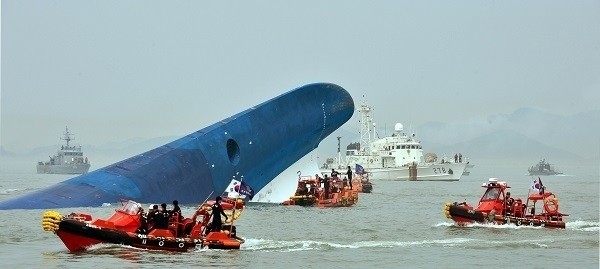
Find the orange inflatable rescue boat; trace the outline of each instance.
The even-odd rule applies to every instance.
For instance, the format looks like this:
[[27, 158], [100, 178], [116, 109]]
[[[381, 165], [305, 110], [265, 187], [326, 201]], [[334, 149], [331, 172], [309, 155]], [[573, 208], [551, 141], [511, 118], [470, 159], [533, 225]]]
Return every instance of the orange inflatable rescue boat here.
[[477, 209], [465, 202], [461, 203], [446, 203], [444, 210], [446, 217], [453, 220], [459, 225], [474, 223], [513, 224], [518, 226], [522, 225], [548, 227], [551, 228], [565, 228], [565, 223], [563, 217], [569, 215], [559, 212], [559, 206], [558, 199], [554, 193], [545, 190], [540, 179], [536, 180], [529, 192], [526, 200], [524, 201], [520, 198], [511, 197], [508, 184], [495, 178], [490, 178], [488, 182], [482, 185], [485, 191], [478, 204]]
[[298, 186], [294, 195], [281, 204], [285, 205], [314, 206], [321, 207], [346, 207], [354, 205], [358, 202], [358, 193], [359, 191], [356, 185], [351, 188], [341, 180], [336, 180], [332, 178], [300, 177], [298, 180]]
[[142, 206], [138, 203], [130, 200], [121, 202], [121, 207], [115, 210], [114, 214], [108, 219], [96, 219], [85, 213], [74, 213], [64, 216], [55, 211], [45, 211], [42, 220], [43, 230], [55, 233], [63, 242], [68, 249], [72, 252], [82, 251], [96, 244], [104, 243], [121, 244], [146, 249], [173, 251], [187, 251], [199, 248], [222, 249], [239, 249], [244, 240], [237, 236], [236, 226], [232, 222], [239, 217], [244, 208], [244, 201], [240, 199], [235, 199], [224, 197], [221, 203], [223, 210], [228, 217], [220, 229], [213, 229], [210, 223], [211, 207], [216, 201], [208, 201], [202, 204], [191, 218], [182, 218], [176, 212], [169, 216], [167, 228], [155, 228], [151, 222], [146, 223]]

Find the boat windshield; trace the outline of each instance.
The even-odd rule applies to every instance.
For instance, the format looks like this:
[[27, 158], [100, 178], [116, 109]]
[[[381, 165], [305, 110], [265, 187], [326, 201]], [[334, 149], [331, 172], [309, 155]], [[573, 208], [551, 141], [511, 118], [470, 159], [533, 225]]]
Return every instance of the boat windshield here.
[[122, 205], [122, 206], [119, 210], [125, 213], [132, 215], [136, 215], [141, 207], [142, 206], [138, 203], [133, 201], [127, 201], [126, 203]]
[[499, 195], [500, 191], [499, 188], [488, 188], [486, 192], [483, 196], [481, 200], [496, 200]]

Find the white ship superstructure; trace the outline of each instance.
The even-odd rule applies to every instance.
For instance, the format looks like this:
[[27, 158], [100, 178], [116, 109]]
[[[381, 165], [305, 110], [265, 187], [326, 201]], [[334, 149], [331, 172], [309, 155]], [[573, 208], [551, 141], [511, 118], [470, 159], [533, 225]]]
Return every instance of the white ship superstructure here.
[[438, 160], [436, 155], [430, 153], [424, 156], [422, 147], [415, 134], [407, 135], [401, 122], [396, 124], [392, 135], [379, 139], [375, 139], [374, 124], [371, 114], [373, 110], [364, 100], [358, 110], [361, 116], [360, 121], [360, 128], [361, 142], [350, 144], [346, 151], [346, 166], [355, 167], [355, 164], [359, 164], [369, 173], [371, 179], [380, 180], [403, 180], [426, 181], [459, 181], [468, 164], [462, 156], [457, 154], [454, 159], [445, 159]]

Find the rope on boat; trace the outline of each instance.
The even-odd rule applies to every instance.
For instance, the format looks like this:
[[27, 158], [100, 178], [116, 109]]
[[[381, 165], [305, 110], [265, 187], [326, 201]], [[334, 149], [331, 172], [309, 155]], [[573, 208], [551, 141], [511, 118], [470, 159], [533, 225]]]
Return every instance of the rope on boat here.
[[44, 231], [51, 232], [55, 232], [57, 231], [59, 227], [59, 223], [61, 222], [62, 218], [62, 217], [59, 212], [55, 211], [47, 211], [43, 213], [42, 222], [42, 227]]

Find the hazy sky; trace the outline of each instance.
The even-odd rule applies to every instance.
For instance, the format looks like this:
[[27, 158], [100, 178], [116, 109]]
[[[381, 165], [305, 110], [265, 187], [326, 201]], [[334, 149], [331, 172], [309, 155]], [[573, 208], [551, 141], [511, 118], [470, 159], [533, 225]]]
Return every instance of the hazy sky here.
[[563, 116], [600, 108], [600, 1], [253, 1], [55, 1], [1, 0], [1, 91], [0, 144], [8, 150], [28, 149], [57, 143], [66, 125], [76, 134], [76, 143], [97, 145], [139, 137], [183, 136], [301, 85], [316, 82], [334, 82], [350, 92], [358, 105], [364, 95], [374, 107], [377, 123], [392, 125], [397, 122], [415, 126], [432, 121], [460, 121], [496, 113], [511, 113], [520, 107], [532, 107]]

